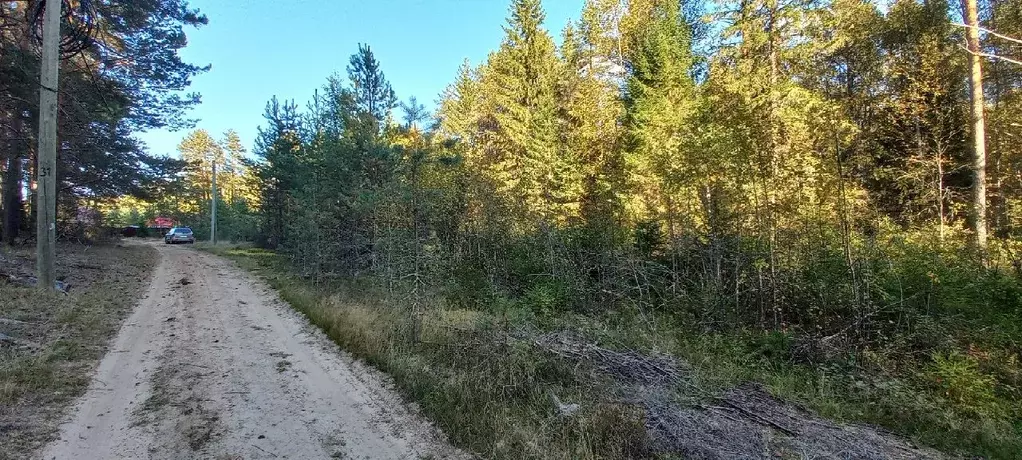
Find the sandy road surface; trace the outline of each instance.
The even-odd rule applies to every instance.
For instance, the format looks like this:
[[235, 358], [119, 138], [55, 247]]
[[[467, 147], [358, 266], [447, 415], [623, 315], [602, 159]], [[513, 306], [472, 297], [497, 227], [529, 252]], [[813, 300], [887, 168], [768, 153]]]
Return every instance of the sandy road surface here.
[[157, 245], [161, 258], [148, 293], [125, 323], [99, 367], [90, 388], [61, 428], [60, 438], [40, 453], [44, 459], [186, 459], [341, 458], [348, 459], [451, 458], [464, 456], [447, 445], [437, 431], [402, 404], [378, 373], [351, 359], [280, 301], [270, 289], [225, 260], [187, 247]]

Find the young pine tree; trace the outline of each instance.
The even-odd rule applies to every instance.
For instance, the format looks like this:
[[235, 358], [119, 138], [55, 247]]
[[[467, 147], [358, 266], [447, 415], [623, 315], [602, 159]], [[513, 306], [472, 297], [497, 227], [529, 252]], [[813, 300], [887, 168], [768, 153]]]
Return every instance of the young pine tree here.
[[301, 172], [302, 167], [299, 157], [302, 147], [300, 132], [300, 120], [295, 104], [291, 102], [280, 103], [274, 96], [266, 107], [264, 115], [267, 126], [258, 130], [254, 152], [260, 160], [255, 166], [256, 174], [262, 184], [262, 194], [260, 201], [262, 220], [262, 243], [269, 248], [281, 247], [287, 242], [286, 227], [292, 211], [292, 195], [306, 177]]

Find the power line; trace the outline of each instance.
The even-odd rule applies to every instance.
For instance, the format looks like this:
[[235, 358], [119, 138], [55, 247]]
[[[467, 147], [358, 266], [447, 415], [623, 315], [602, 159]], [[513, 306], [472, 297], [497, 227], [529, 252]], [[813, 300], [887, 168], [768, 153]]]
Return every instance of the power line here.
[[43, 26], [46, 9], [50, 4], [59, 5], [61, 11], [59, 21], [62, 32], [59, 39], [59, 49], [61, 55], [66, 56], [77, 54], [89, 48], [92, 44], [99, 21], [99, 14], [94, 0], [63, 0], [59, 1], [41, 0], [35, 0], [31, 2], [29, 17], [32, 24], [32, 32], [37, 40], [42, 41], [44, 35]]

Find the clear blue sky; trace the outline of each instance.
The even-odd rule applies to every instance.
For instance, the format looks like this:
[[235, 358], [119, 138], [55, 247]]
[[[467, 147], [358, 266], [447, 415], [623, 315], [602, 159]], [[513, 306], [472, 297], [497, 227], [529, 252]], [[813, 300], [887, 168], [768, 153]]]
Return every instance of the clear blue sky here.
[[[466, 58], [475, 66], [501, 43], [509, 0], [192, 0], [190, 4], [209, 16], [209, 25], [199, 29], [188, 29], [189, 45], [180, 53], [188, 63], [212, 65], [212, 69], [194, 79], [191, 89], [202, 93], [203, 103], [190, 112], [190, 117], [200, 119], [195, 128], [205, 128], [217, 137], [228, 128], [236, 129], [250, 151], [266, 102], [274, 95], [282, 99], [294, 99], [303, 107], [315, 89], [322, 86], [328, 76], [336, 72], [344, 74], [348, 59], [357, 49], [358, 43], [369, 43], [400, 100], [414, 95], [431, 110], [441, 91], [453, 80], [462, 61]], [[546, 27], [559, 43], [561, 30], [567, 22], [578, 18], [584, 0], [545, 0]], [[176, 145], [186, 132], [153, 131], [139, 135], [153, 154], [176, 154]]]

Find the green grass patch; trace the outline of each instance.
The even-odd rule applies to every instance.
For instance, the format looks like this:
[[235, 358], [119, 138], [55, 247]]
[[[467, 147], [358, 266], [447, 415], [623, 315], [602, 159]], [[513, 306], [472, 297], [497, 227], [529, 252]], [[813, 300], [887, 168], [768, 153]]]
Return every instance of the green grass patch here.
[[[54, 437], [62, 411], [88, 388], [90, 375], [106, 351], [108, 342], [112, 339], [148, 284], [150, 274], [156, 262], [155, 250], [144, 246], [92, 246], [60, 245], [58, 249], [57, 272], [72, 285], [68, 295], [0, 282], [0, 331], [18, 341], [14, 345], [0, 347], [0, 428], [5, 438], [0, 445], [0, 458], [22, 458]], [[3, 249], [0, 259], [0, 271], [17, 274], [32, 273], [32, 251], [26, 249]]]
[[[218, 248], [214, 251], [261, 275], [283, 298], [344, 348], [392, 376], [404, 395], [419, 404], [427, 415], [459, 445], [489, 458], [652, 458], [640, 407], [614, 403], [622, 399], [613, 386], [583, 367], [571, 366], [525, 341], [508, 340], [508, 331], [525, 328], [533, 331], [572, 330], [604, 346], [671, 354], [689, 363], [688, 384], [676, 389], [678, 397], [698, 399], [752, 381], [763, 383], [773, 394], [839, 421], [879, 425], [914, 441], [956, 455], [976, 455], [988, 458], [1017, 458], [1022, 450], [1020, 402], [993, 382], [992, 372], [1010, 372], [1011, 355], [941, 353], [918, 360], [899, 358], [884, 350], [856, 355], [840, 355], [823, 362], [803, 362], [796, 337], [777, 332], [742, 331], [709, 333], [691, 329], [672, 317], [622, 309], [595, 315], [566, 312], [550, 307], [538, 313], [521, 305], [530, 302], [546, 305], [555, 290], [545, 288], [527, 292], [522, 300], [491, 298], [481, 309], [435, 306], [425, 309], [417, 325], [405, 296], [393, 295], [370, 279], [313, 281], [293, 273], [287, 257], [255, 248]], [[582, 407], [575, 417], [558, 417], [549, 394]], [[1004, 361], [992, 367], [992, 360]]]
[[[213, 251], [237, 261], [243, 268], [256, 271], [294, 307], [345, 349], [392, 376], [401, 392], [417, 404], [458, 445], [489, 458], [503, 459], [542, 458], [639, 458], [649, 456], [643, 418], [633, 408], [605, 401], [605, 384], [523, 341], [506, 340], [505, 330], [512, 325], [491, 312], [434, 309], [424, 312], [419, 328], [419, 340], [413, 340], [415, 323], [407, 308], [370, 285], [341, 280], [317, 284], [290, 273], [286, 259], [266, 251], [247, 249], [218, 249]], [[556, 394], [562, 401], [580, 404], [581, 411], [572, 417], [561, 417], [555, 411], [550, 394]]]

